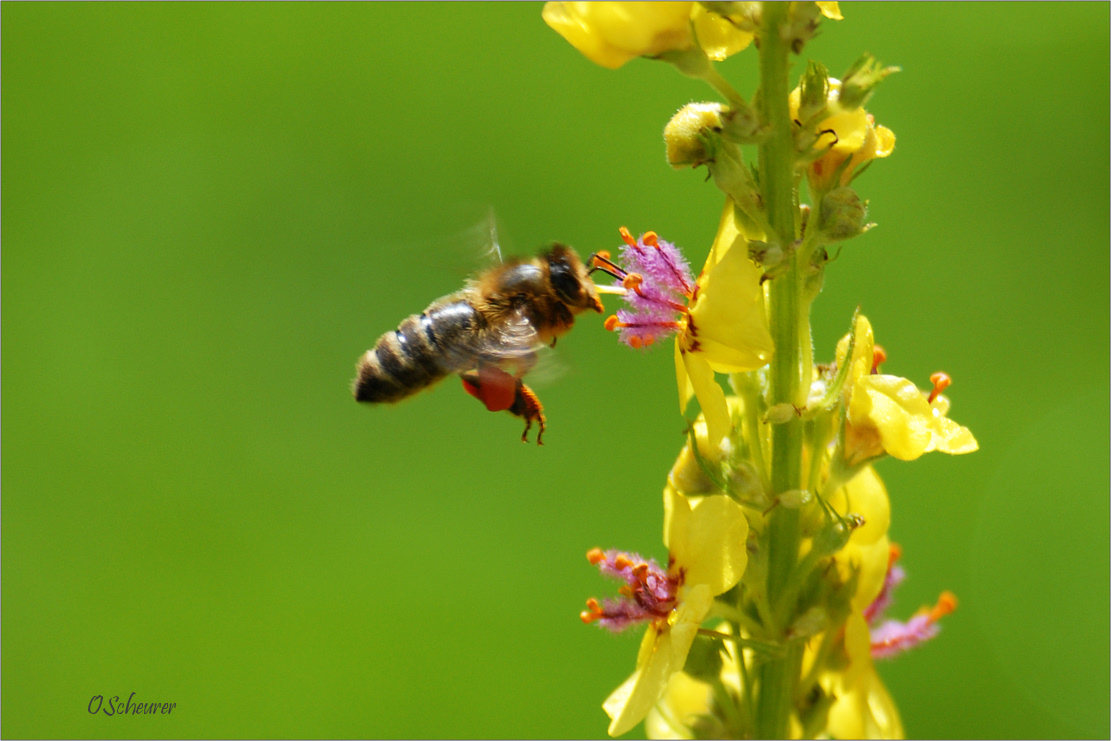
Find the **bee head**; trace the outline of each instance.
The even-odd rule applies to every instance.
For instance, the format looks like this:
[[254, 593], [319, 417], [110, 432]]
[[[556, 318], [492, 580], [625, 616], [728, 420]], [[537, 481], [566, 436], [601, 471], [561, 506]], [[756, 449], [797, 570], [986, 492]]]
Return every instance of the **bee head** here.
[[557, 243], [542, 257], [547, 261], [549, 269], [549, 279], [552, 287], [559, 299], [571, 308], [581, 310], [592, 309], [600, 313], [604, 310], [595, 290], [594, 285], [580, 258], [570, 247]]

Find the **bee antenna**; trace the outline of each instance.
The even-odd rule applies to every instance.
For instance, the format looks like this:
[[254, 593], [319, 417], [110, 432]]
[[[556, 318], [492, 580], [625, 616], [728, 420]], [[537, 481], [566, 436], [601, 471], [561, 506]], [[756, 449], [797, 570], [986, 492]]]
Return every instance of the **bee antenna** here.
[[597, 252], [590, 255], [587, 261], [587, 265], [589, 265], [588, 274], [589, 275], [596, 271], [601, 271], [619, 280], [626, 278], [627, 272], [622, 269], [605, 254]]

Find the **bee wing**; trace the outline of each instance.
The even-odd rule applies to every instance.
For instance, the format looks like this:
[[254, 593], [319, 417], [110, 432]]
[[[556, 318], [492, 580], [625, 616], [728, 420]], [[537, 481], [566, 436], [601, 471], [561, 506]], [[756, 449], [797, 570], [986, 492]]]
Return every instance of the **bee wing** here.
[[493, 329], [487, 332], [478, 350], [480, 358], [489, 362], [496, 362], [509, 359], [522, 359], [535, 356], [538, 350], [543, 348], [538, 332], [522, 311], [518, 310], [509, 318]]
[[541, 341], [535, 328], [521, 311], [485, 339], [482, 357], [484, 362], [490, 362], [504, 366], [509, 365], [514, 370], [522, 375], [527, 374], [529, 384], [534, 387], [541, 388], [551, 383], [567, 372], [566, 364], [557, 356], [557, 352]]

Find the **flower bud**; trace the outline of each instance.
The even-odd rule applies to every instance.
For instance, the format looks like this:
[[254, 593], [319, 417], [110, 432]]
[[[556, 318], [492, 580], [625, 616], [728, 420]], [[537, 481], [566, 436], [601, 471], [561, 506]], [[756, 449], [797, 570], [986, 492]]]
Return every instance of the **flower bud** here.
[[770, 130], [757, 111], [749, 105], [745, 104], [728, 111], [724, 114], [721, 133], [723, 139], [738, 144], [753, 144], [762, 142]]
[[668, 162], [672, 167], [679, 169], [685, 166], [697, 167], [713, 158], [713, 153], [707, 146], [709, 137], [720, 131], [722, 126], [722, 117], [725, 107], [719, 103], [692, 103], [683, 107], [673, 116], [664, 129], [664, 137]]
[[866, 223], [867, 213], [867, 205], [851, 187], [837, 187], [822, 197], [818, 223], [818, 227], [824, 237], [830, 242], [840, 241], [859, 235], [870, 226]]
[[855, 62], [843, 76], [840, 93], [838, 99], [841, 106], [847, 110], [861, 107], [871, 96], [878, 84], [891, 74], [900, 71], [900, 67], [892, 66], [881, 68], [872, 55], [866, 53]]
[[776, 498], [780, 505], [788, 509], [797, 509], [807, 504], [813, 500], [813, 493], [808, 490], [794, 489], [782, 493]]
[[808, 123], [811, 119], [825, 111], [829, 94], [830, 85], [828, 71], [822, 63], [811, 60], [808, 64], [807, 69], [800, 82], [800, 101], [796, 117], [802, 124]]

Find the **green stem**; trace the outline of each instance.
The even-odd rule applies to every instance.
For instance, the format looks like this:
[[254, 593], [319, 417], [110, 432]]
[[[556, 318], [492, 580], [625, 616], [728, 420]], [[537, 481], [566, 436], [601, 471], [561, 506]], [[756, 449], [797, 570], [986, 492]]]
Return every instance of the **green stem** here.
[[[788, 103], [789, 85], [788, 43], [781, 34], [789, 11], [788, 3], [764, 2], [759, 36], [761, 112], [771, 134], [758, 150], [763, 202], [775, 235], [768, 239], [780, 238], [790, 263], [786, 271], [772, 281], [769, 294], [770, 328], [776, 350], [769, 369], [769, 405], [782, 404], [805, 405], [806, 387], [803, 374], [809, 355], [802, 343], [809, 342], [809, 307], [804, 297], [803, 270], [798, 252], [790, 249], [796, 240], [795, 154]], [[785, 658], [771, 660], [760, 666], [756, 734], [759, 738], [784, 738], [788, 736], [802, 661], [802, 644], [795, 642], [788, 644]], [[800, 543], [799, 510], [779, 507], [770, 515], [765, 546], [768, 550], [767, 596], [776, 620], [775, 631], [782, 638], [793, 617], [795, 605], [782, 599], [797, 564]], [[803, 430], [798, 418], [772, 427], [770, 476], [773, 496], [801, 487]]]
[[728, 100], [731, 105], [738, 108], [746, 106], [745, 102], [738, 92], [717, 71], [711, 64], [703, 74], [702, 79]]

